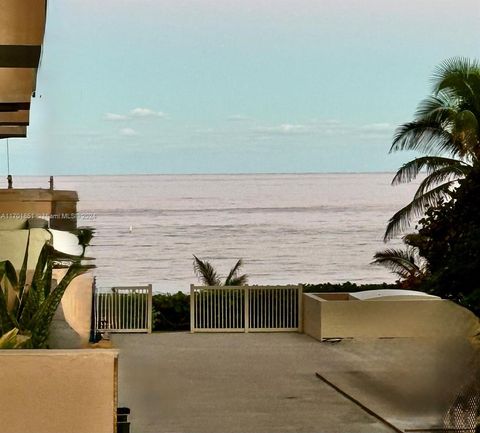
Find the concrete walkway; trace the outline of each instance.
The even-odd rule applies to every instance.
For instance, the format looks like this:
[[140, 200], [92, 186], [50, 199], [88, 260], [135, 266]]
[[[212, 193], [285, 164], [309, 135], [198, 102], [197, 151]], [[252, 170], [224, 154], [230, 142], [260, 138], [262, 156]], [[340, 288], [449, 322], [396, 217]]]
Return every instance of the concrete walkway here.
[[119, 371], [119, 404], [131, 407], [132, 433], [285, 433], [289, 432], [370, 433], [393, 431], [316, 377], [315, 373], [323, 367], [331, 371], [346, 361], [369, 363], [368, 359], [362, 360], [357, 351], [348, 349], [352, 342], [342, 342], [337, 345], [323, 344], [307, 336], [295, 333], [279, 334], [213, 334], [161, 333], [149, 335], [114, 335], [113, 340], [114, 346], [120, 348]]

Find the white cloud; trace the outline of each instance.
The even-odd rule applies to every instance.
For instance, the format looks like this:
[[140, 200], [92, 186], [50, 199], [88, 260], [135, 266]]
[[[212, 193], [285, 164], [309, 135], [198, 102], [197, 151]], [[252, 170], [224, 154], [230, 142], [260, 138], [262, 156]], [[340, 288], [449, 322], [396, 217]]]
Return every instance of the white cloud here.
[[132, 128], [123, 128], [119, 130], [120, 135], [125, 136], [134, 136], [138, 135], [136, 131]]
[[125, 115], [113, 113], [105, 113], [104, 118], [105, 120], [112, 121], [117, 121], [126, 120], [127, 118], [127, 116]]
[[229, 121], [236, 122], [240, 122], [247, 121], [251, 120], [251, 118], [247, 116], [240, 114], [235, 114], [230, 116], [226, 119]]
[[126, 114], [110, 113], [112, 112], [105, 113], [103, 119], [109, 121], [122, 121], [135, 119], [158, 118], [163, 118], [168, 117], [166, 113], [159, 111], [155, 111], [151, 109], [147, 108], [138, 107], [133, 109], [128, 113]]
[[290, 135], [307, 133], [311, 131], [311, 129], [309, 126], [301, 124], [295, 124], [286, 123], [274, 126], [260, 127], [255, 128], [256, 132], [261, 134], [284, 135]]
[[360, 128], [360, 131], [366, 134], [381, 134], [392, 133], [395, 127], [392, 124], [388, 123], [374, 123], [370, 124], [364, 125]]
[[160, 111], [155, 111], [148, 108], [144, 108], [139, 107], [132, 109], [129, 113], [131, 117], [139, 117], [143, 118], [148, 117], [160, 117], [162, 118], [166, 116], [166, 114]]

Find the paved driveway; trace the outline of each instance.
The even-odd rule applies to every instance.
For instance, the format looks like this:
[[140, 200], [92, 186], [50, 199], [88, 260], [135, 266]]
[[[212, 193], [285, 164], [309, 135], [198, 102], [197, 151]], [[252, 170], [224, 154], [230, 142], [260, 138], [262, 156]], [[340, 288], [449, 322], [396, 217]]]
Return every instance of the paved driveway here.
[[362, 356], [341, 347], [352, 342], [343, 342], [338, 345], [323, 344], [305, 335], [293, 333], [277, 334], [215, 334], [159, 333], [150, 335], [114, 335], [113, 340], [114, 346], [120, 348], [119, 371], [119, 404], [131, 407], [132, 433], [264, 433], [311, 432], [372, 433], [393, 431], [316, 377], [315, 372], [326, 366], [330, 371], [347, 360], [361, 362]]

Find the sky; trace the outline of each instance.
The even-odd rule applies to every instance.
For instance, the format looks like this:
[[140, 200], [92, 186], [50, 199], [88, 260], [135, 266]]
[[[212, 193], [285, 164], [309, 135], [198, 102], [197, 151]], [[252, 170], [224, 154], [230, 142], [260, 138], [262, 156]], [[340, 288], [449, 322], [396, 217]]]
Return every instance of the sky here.
[[[417, 103], [431, 91], [430, 75], [440, 62], [455, 55], [480, 59], [480, 3], [474, 0], [172, 0], [49, 0], [46, 32], [36, 96], [32, 102], [28, 139], [10, 139], [10, 163], [13, 174], [49, 175], [72, 174], [308, 172], [361, 172], [392, 171], [413, 155], [388, 153], [395, 127], [412, 119]], [[6, 157], [0, 159], [0, 171], [6, 172]]]

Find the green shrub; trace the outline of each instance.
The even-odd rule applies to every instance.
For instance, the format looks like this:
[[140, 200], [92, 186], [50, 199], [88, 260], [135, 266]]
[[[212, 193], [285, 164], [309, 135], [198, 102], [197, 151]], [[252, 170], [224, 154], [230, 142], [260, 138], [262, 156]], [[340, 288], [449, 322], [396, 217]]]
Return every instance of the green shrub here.
[[394, 289], [398, 288], [398, 284], [389, 284], [385, 283], [375, 284], [362, 284], [358, 285], [354, 283], [348, 281], [344, 283], [338, 283], [334, 284], [330, 283], [310, 284], [303, 284], [303, 289], [305, 293], [326, 292], [356, 292], [368, 290], [375, 290]]
[[152, 324], [153, 331], [173, 331], [190, 330], [190, 295], [184, 293], [179, 291], [175, 294], [157, 294], [152, 297], [152, 313], [153, 315]]

